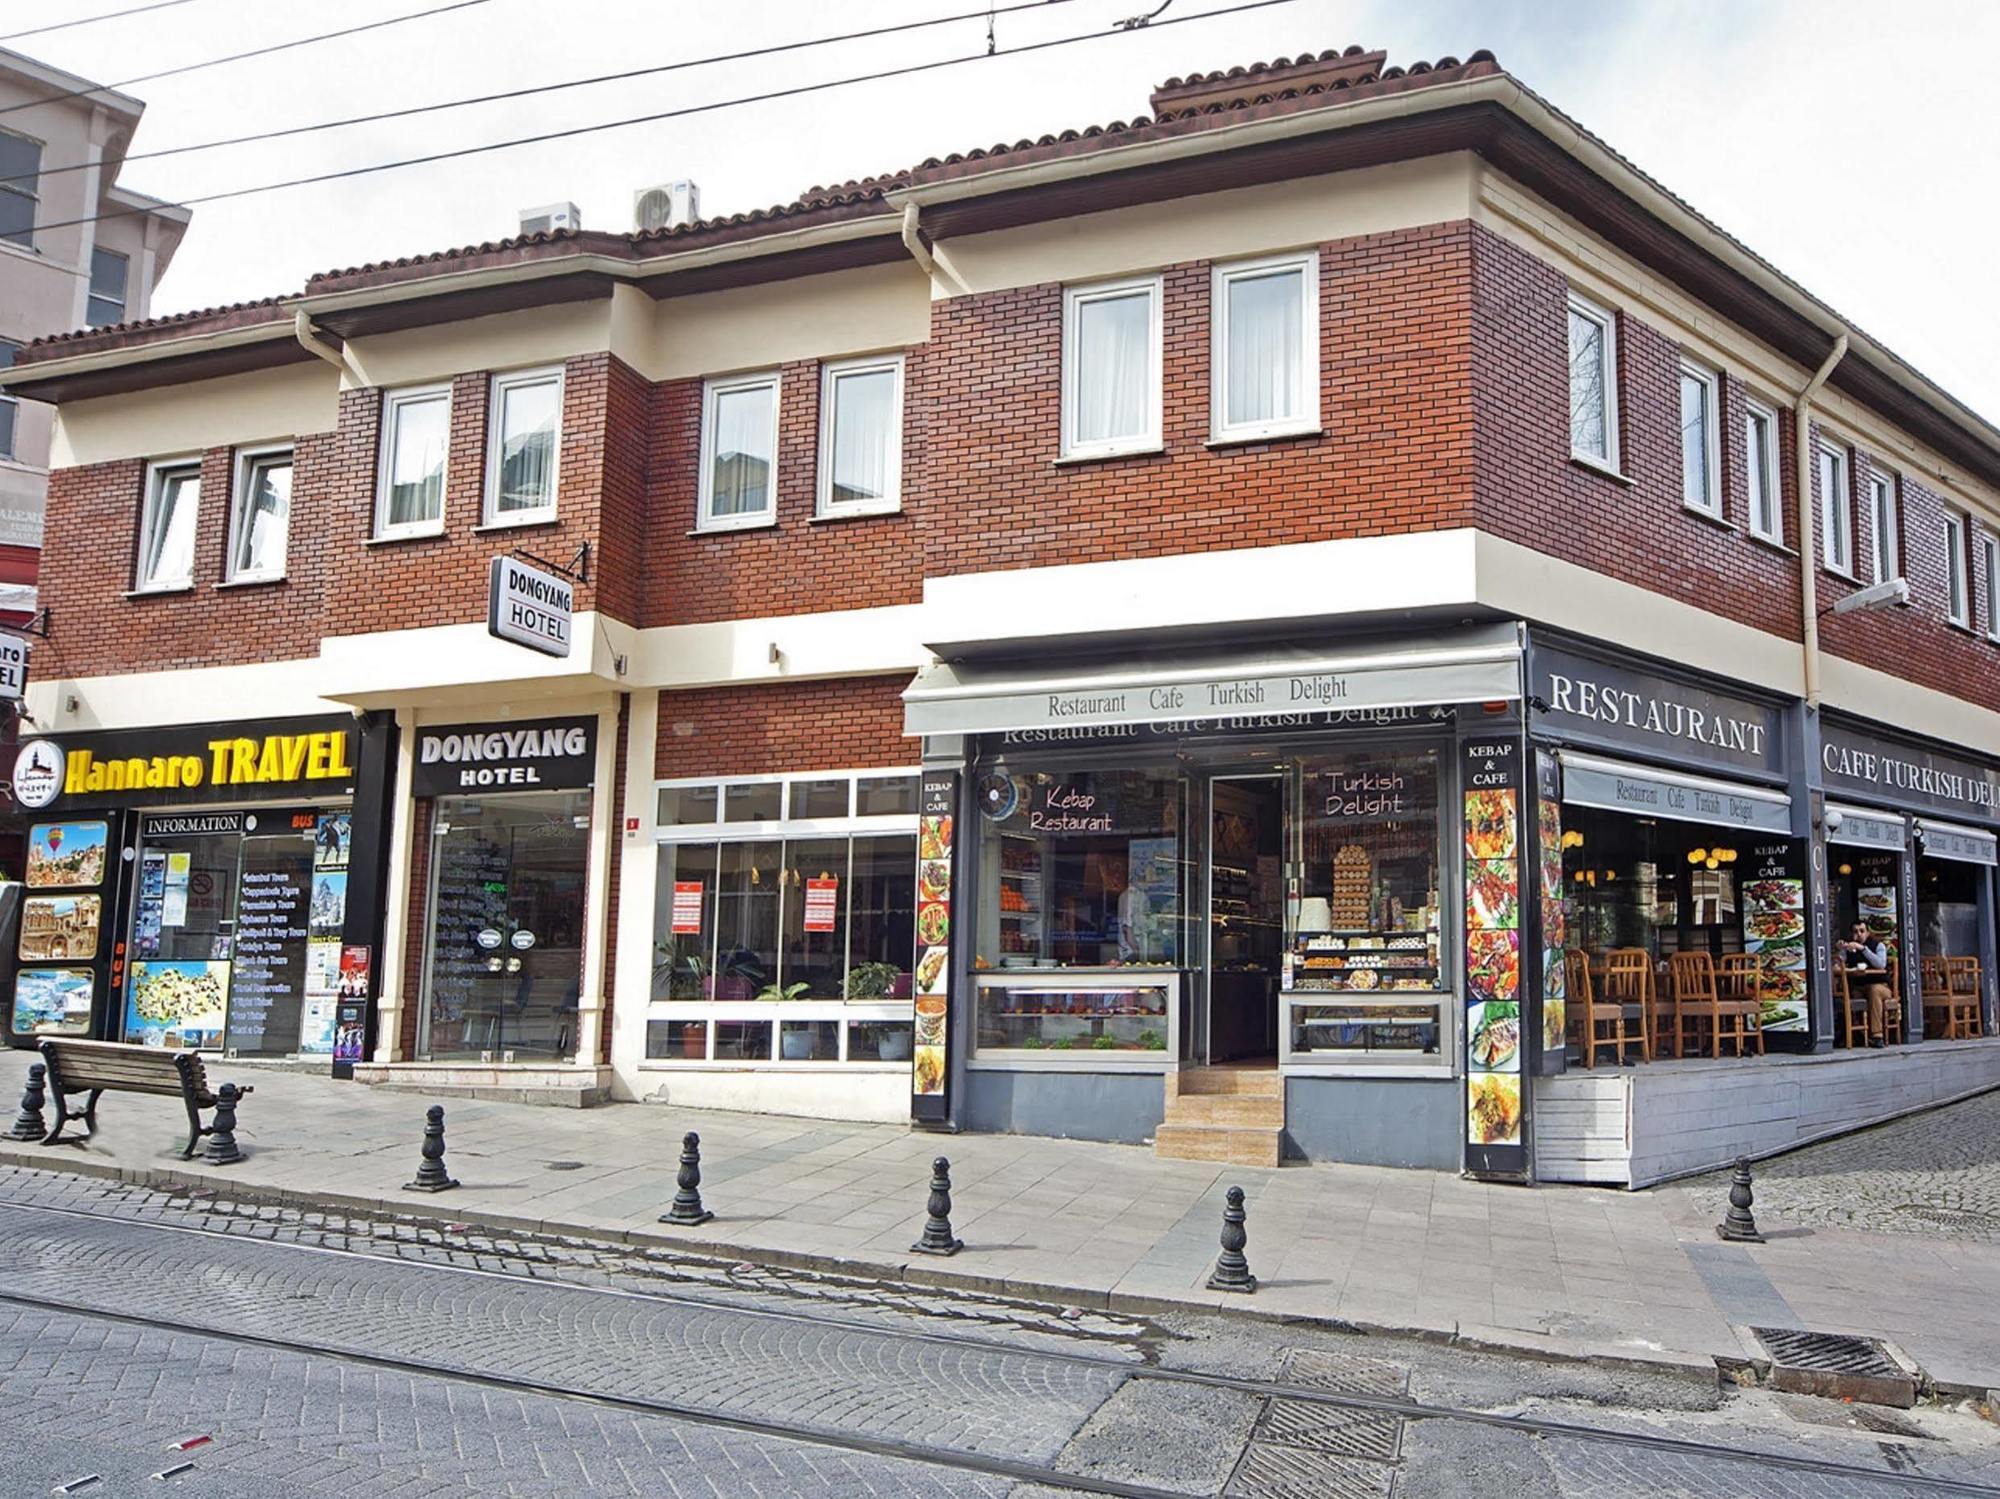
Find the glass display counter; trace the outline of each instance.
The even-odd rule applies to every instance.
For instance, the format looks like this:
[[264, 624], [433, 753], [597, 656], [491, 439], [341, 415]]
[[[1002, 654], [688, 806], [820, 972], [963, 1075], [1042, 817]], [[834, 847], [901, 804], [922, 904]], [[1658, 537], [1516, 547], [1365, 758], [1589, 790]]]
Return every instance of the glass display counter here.
[[1178, 1056], [1181, 979], [1179, 970], [1145, 967], [1088, 970], [1044, 968], [976, 972], [975, 1052], [981, 1058], [1165, 1068]]

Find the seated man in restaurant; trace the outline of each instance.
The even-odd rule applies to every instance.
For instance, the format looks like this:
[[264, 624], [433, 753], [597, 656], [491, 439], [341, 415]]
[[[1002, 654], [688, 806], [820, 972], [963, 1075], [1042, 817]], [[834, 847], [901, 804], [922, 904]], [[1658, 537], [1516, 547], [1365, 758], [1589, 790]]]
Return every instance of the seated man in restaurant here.
[[1879, 1048], [1885, 1044], [1885, 1013], [1892, 994], [1886, 977], [1889, 960], [1886, 945], [1879, 937], [1872, 935], [1864, 922], [1858, 921], [1851, 926], [1849, 938], [1838, 943], [1837, 959], [1849, 972], [1850, 994], [1864, 1000], [1867, 1006], [1870, 1046]]

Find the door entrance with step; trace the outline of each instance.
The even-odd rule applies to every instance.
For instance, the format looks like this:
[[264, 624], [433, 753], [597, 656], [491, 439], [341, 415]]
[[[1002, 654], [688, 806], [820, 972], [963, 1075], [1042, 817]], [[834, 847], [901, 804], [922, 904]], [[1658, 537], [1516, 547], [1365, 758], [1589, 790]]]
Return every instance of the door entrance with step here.
[[1186, 1068], [1165, 1074], [1165, 1119], [1155, 1134], [1155, 1154], [1163, 1158], [1278, 1167], [1283, 1155], [1284, 1082], [1276, 1068]]

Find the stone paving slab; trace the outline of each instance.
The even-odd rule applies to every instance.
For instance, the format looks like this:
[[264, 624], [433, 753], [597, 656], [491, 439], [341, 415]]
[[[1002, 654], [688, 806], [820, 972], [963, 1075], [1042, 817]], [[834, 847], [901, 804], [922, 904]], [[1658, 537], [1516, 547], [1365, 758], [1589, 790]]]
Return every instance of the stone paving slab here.
[[[486, 1101], [447, 1104], [448, 1165], [463, 1187], [432, 1199], [400, 1189], [415, 1173], [426, 1099], [293, 1072], [217, 1064], [217, 1081], [242, 1073], [257, 1084], [238, 1131], [248, 1158], [223, 1169], [178, 1160], [174, 1100], [115, 1095], [102, 1104], [99, 1135], [85, 1146], [0, 1145], [0, 1162], [152, 1181], [226, 1181], [232, 1189], [533, 1232], [575, 1230], [781, 1264], [848, 1264], [887, 1277], [1151, 1312], [1189, 1304], [1515, 1347], [1544, 1356], [1587, 1357], [1702, 1372], [1737, 1352], [1733, 1323], [1796, 1324], [1894, 1338], [1944, 1383], [1971, 1391], [2000, 1386], [2000, 1305], [1968, 1289], [2000, 1283], [2000, 1242], [1957, 1236], [1891, 1204], [1904, 1179], [1975, 1202], [2000, 1151], [1999, 1094], [1893, 1125], [1885, 1166], [1854, 1141], [1836, 1141], [1760, 1167], [1758, 1220], [1773, 1236], [1764, 1246], [1721, 1245], [1712, 1229], [1721, 1212], [1712, 1180], [1636, 1193], [1585, 1187], [1509, 1187], [1434, 1173], [1351, 1166], [1292, 1166], [1278, 1170], [1159, 1160], [1145, 1148], [1020, 1136], [918, 1134], [905, 1128], [631, 1104], [578, 1112]], [[1225, 1186], [1248, 1194], [1250, 1258], [1261, 1285], [1255, 1299], [1206, 1290]], [[1817, 1221], [1800, 1182], [1817, 1182], [1815, 1151], [1857, 1152], [1842, 1193], [1864, 1190], [1877, 1207], [1868, 1229]], [[915, 1256], [933, 1154], [950, 1156], [963, 1254], [944, 1261]], [[657, 1223], [672, 1196], [681, 1134], [702, 1134], [705, 1199], [717, 1218], [692, 1232]], [[28, 1057], [0, 1060], [0, 1101], [17, 1100]], [[1916, 1171], [1927, 1129], [1945, 1143], [1929, 1171]]]

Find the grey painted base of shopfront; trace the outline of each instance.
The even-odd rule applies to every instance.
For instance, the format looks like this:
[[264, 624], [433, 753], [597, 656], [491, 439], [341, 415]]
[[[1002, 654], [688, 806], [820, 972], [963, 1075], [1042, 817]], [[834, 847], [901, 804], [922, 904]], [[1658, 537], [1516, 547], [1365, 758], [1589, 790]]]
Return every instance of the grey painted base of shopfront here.
[[1345, 1163], [1456, 1171], [1462, 1162], [1461, 1083], [1455, 1079], [1380, 1079], [1349, 1077], [1325, 1078], [1292, 1076], [1286, 1082], [1287, 1156], [1317, 1163]]
[[1165, 1113], [1165, 1089], [1161, 1073], [1102, 1073], [970, 1070], [958, 1116], [964, 1128], [972, 1131], [1015, 1133], [1137, 1144], [1151, 1140]]
[[1535, 1170], [1542, 1181], [1644, 1186], [1728, 1164], [1740, 1155], [1757, 1159], [2000, 1085], [2000, 1037], [1804, 1055], [1663, 1061], [1637, 1067], [1580, 1069], [1537, 1080], [1534, 1104]]

